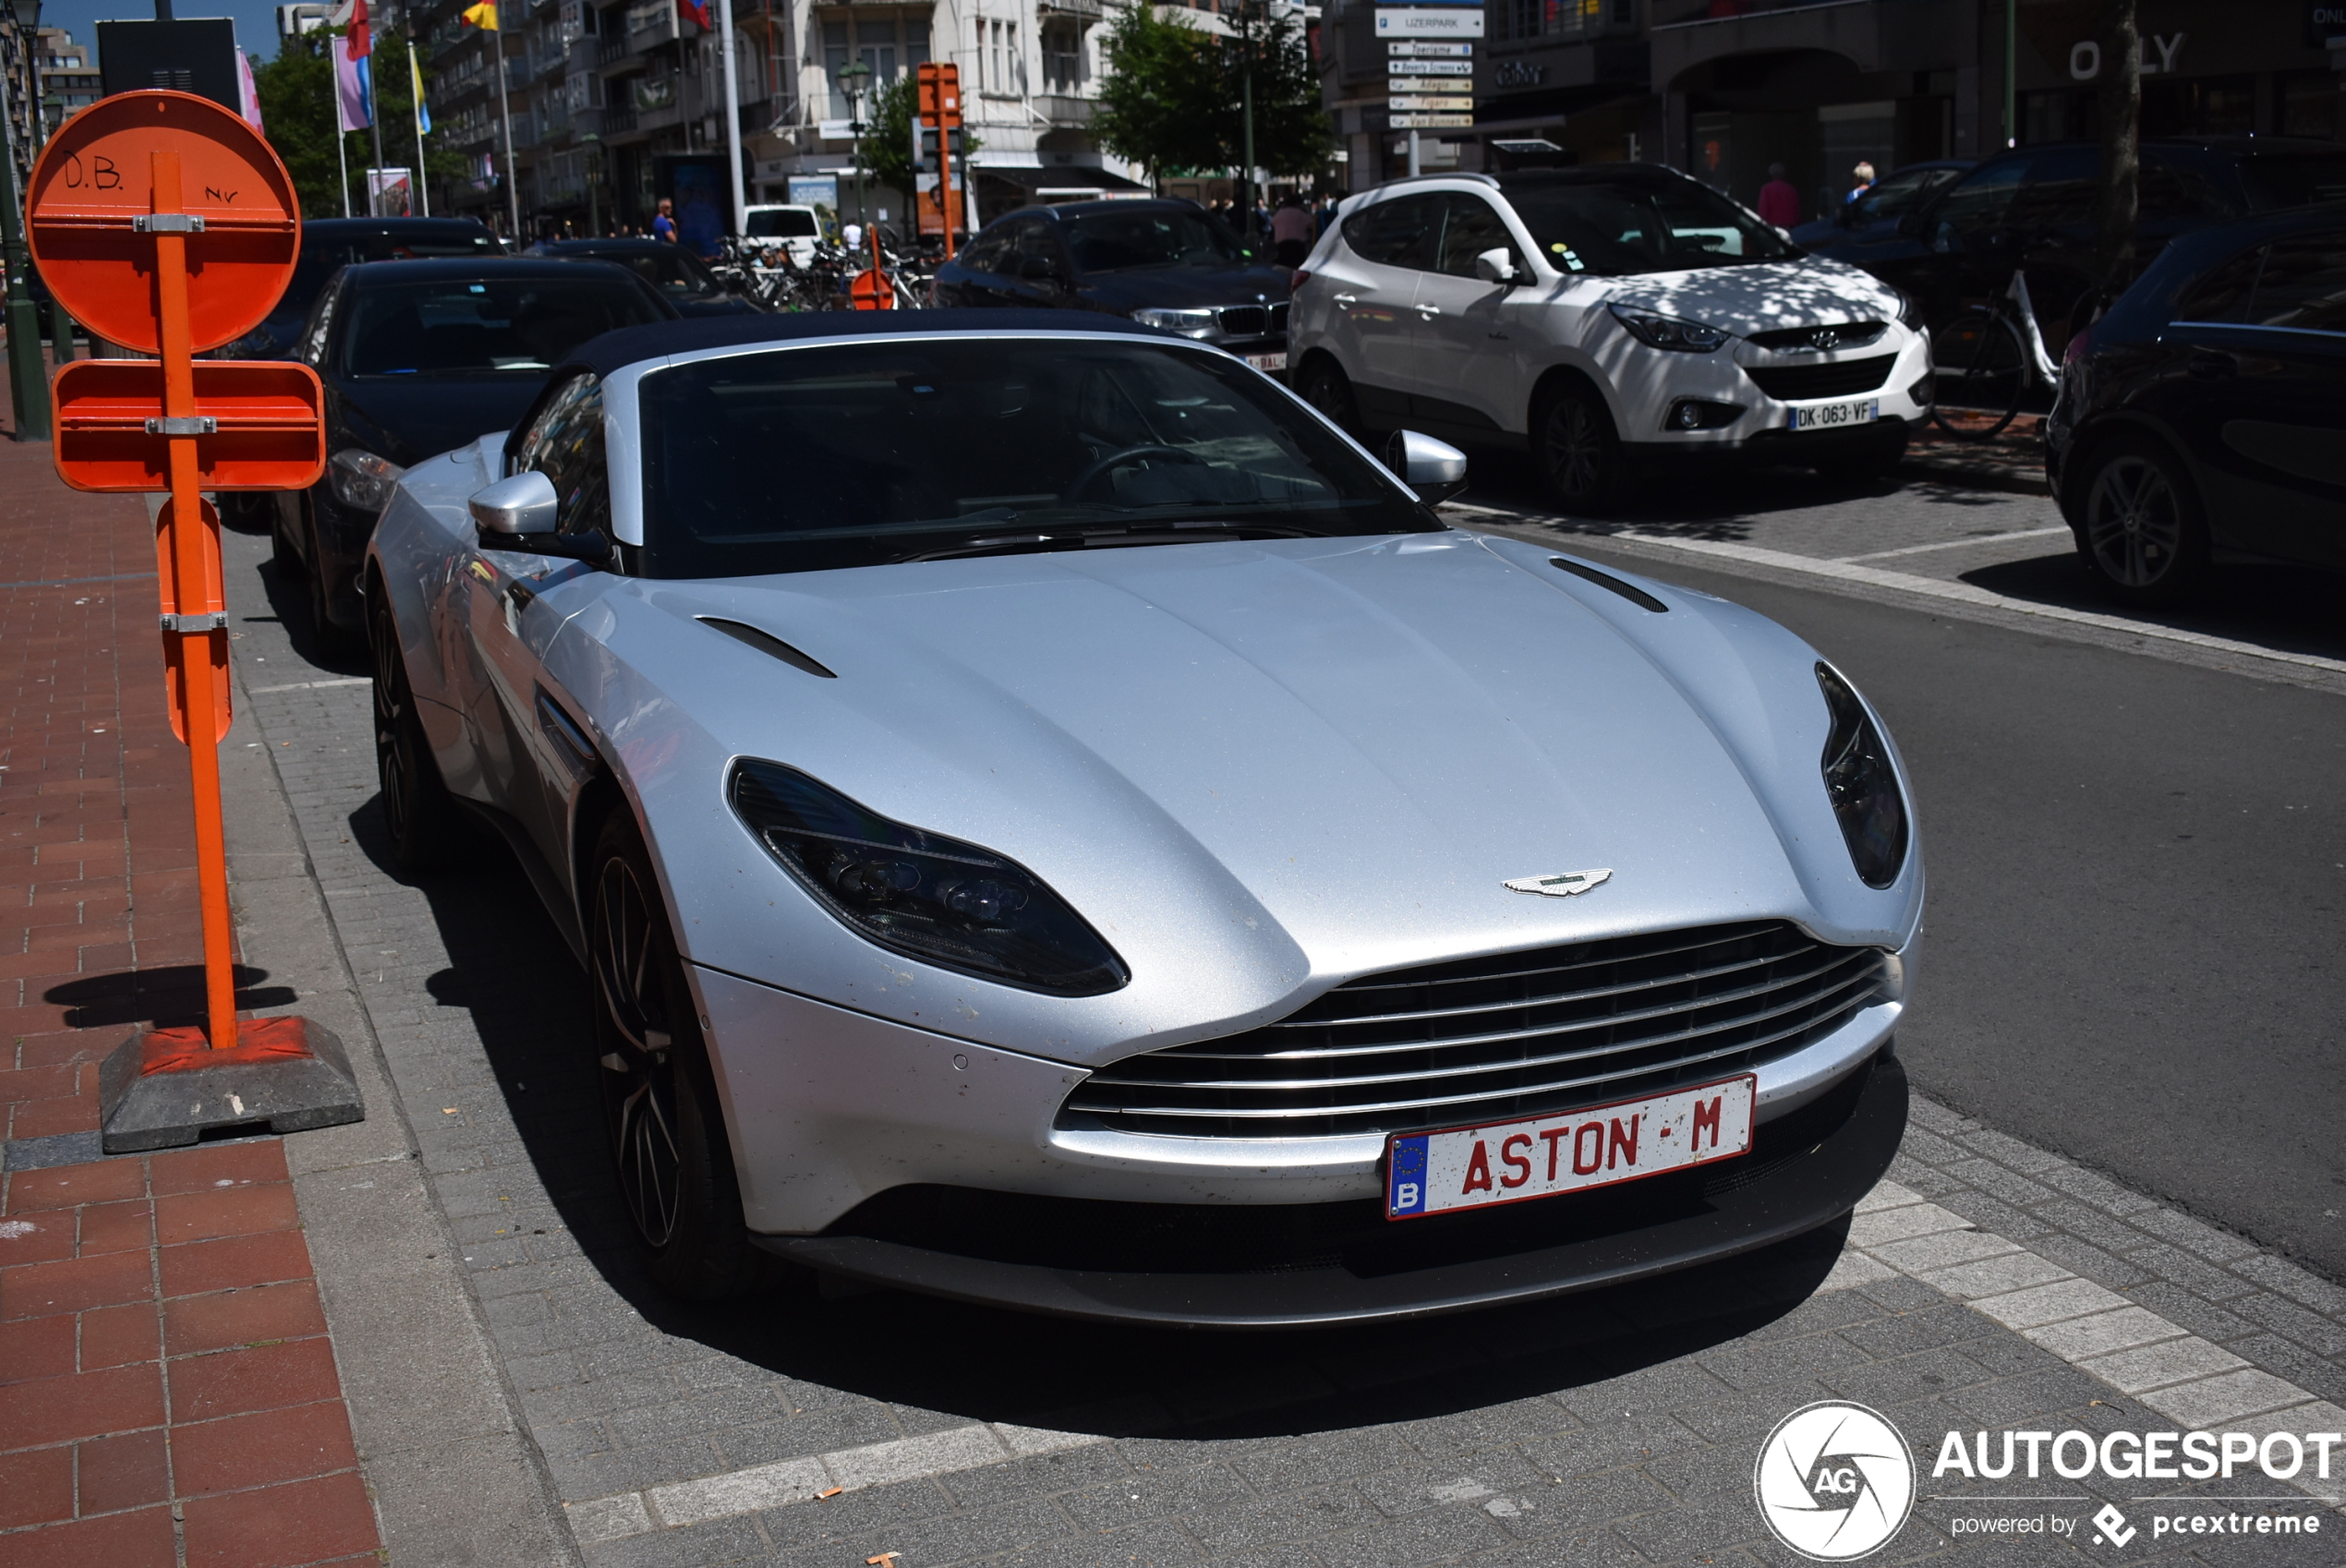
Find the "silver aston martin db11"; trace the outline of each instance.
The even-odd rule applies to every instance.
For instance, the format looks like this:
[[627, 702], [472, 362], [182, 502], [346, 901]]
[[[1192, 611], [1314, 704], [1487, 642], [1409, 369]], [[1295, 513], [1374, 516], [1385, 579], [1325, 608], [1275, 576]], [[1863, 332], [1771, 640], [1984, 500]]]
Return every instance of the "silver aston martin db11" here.
[[1457, 452], [1406, 433], [1378, 461], [1283, 388], [1220, 351], [1127, 324], [1008, 311], [750, 317], [627, 329], [594, 341], [555, 373], [520, 427], [407, 470], [380, 519], [367, 569], [384, 809], [402, 869], [420, 872], [464, 806], [502, 828], [583, 961], [598, 1020], [576, 1062], [599, 1079], [623, 1189], [659, 1283], [691, 1296], [744, 1289], [781, 1260], [891, 1286], [1094, 1319], [1258, 1327], [1412, 1315], [1572, 1291], [1751, 1251], [1841, 1219], [1881, 1175], [1900, 1140], [1907, 1093], [1892, 1040], [1913, 974], [1924, 883], [1904, 768], [1880, 723], [1847, 681], [1796, 636], [1735, 605], [1441, 522], [1431, 507], [1464, 484]]

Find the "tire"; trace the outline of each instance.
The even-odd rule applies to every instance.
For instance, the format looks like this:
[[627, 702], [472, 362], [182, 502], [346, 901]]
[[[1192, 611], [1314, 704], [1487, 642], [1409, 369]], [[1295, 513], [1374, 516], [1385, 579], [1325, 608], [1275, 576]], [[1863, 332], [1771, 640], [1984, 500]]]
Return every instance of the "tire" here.
[[589, 862], [587, 938], [595, 1020], [594, 1044], [606, 1122], [623, 1197], [654, 1284], [671, 1296], [700, 1300], [731, 1297], [758, 1288], [777, 1277], [778, 1266], [748, 1242], [732, 1158], [693, 1000], [672, 937], [647, 851], [624, 809], [613, 812], [600, 830]]
[[442, 865], [462, 826], [417, 715], [395, 625], [381, 593], [373, 594], [370, 634], [375, 743], [381, 802], [393, 870], [404, 880], [413, 883]]
[[[2017, 414], [2031, 356], [2018, 329], [2003, 317], [1976, 307], [1958, 315], [1933, 336], [1935, 393], [1931, 417], [1952, 439], [1983, 442], [2001, 433]], [[1988, 416], [1989, 424], [1956, 423], [1949, 415], [1951, 402], [1960, 410]]]
[[1544, 393], [1534, 407], [1529, 428], [1532, 458], [1554, 500], [1566, 511], [1600, 511], [1619, 500], [1626, 486], [1628, 465], [1608, 409], [1594, 390], [1581, 386], [1567, 386]]
[[322, 659], [341, 662], [360, 652], [358, 636], [333, 621], [330, 614], [331, 586], [319, 537], [313, 522], [308, 530], [309, 561], [306, 577], [308, 588], [307, 597], [312, 621], [312, 644], [314, 652]]
[[2201, 501], [2187, 472], [2173, 454], [2146, 437], [2126, 436], [2093, 449], [2074, 476], [2079, 551], [2088, 571], [2107, 596], [2128, 607], [2152, 609], [2182, 605], [2206, 592], [2211, 577], [2210, 549]]
[[1348, 377], [1333, 360], [1322, 355], [1313, 359], [1298, 390], [1308, 404], [1358, 441], [1364, 439], [1365, 432], [1359, 416], [1357, 402]]
[[271, 496], [270, 502], [269, 528], [272, 547], [271, 562], [279, 581], [288, 583], [301, 581], [307, 569], [299, 554], [284, 532], [281, 507], [276, 504], [276, 497]]

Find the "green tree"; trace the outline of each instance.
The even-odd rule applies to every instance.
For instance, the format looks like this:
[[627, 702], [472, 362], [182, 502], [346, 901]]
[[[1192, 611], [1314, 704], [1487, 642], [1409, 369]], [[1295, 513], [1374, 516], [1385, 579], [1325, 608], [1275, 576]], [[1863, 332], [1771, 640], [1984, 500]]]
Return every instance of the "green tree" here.
[[1223, 164], [1235, 168], [1243, 163], [1240, 107], [1244, 74], [1252, 64], [1255, 163], [1277, 177], [1315, 177], [1326, 172], [1336, 139], [1301, 30], [1290, 18], [1282, 18], [1253, 25], [1247, 35], [1223, 38], [1219, 51], [1223, 94], [1228, 107], [1215, 124], [1223, 145]]
[[1106, 40], [1104, 78], [1093, 131], [1105, 150], [1141, 164], [1154, 182], [1176, 171], [1237, 170], [1243, 164], [1245, 79], [1252, 73], [1255, 162], [1277, 175], [1302, 176], [1324, 172], [1335, 139], [1300, 30], [1288, 19], [1253, 21], [1243, 34], [1215, 35], [1177, 18], [1161, 18], [1151, 5], [1134, 5], [1124, 11]]
[[[306, 218], [339, 217], [345, 210], [335, 145], [336, 116], [332, 63], [326, 49], [339, 36], [331, 30], [320, 30], [281, 42], [277, 57], [256, 67], [255, 78], [265, 133], [293, 177]], [[415, 123], [406, 38], [378, 32], [370, 59], [374, 78], [376, 113], [382, 129], [384, 162], [393, 167], [414, 163]], [[373, 162], [372, 134], [363, 130], [345, 134], [343, 151], [349, 173], [349, 209], [356, 215], [366, 211], [365, 171]], [[417, 175], [435, 178], [442, 187], [466, 173], [463, 156], [436, 146], [438, 136], [426, 137], [426, 168]]]
[[861, 146], [863, 163], [878, 184], [912, 196], [914, 173], [911, 137], [917, 90], [914, 78], [907, 72], [868, 94], [865, 102], [865, 126]]

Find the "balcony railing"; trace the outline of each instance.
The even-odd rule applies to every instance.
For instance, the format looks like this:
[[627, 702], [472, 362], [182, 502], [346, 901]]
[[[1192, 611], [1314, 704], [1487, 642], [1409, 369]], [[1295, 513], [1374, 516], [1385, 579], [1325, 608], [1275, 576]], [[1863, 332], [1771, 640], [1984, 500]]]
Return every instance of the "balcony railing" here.
[[1093, 101], [1075, 96], [1058, 94], [1038, 94], [1032, 101], [1036, 111], [1046, 118], [1055, 128], [1079, 128], [1090, 125], [1095, 106]]

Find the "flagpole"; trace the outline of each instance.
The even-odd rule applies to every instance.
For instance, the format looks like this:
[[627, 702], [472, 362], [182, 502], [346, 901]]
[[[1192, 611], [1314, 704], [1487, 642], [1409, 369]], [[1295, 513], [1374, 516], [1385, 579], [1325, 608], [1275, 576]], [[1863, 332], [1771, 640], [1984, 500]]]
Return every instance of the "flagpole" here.
[[730, 229], [736, 231], [745, 227], [746, 193], [744, 187], [738, 88], [735, 66], [735, 38], [732, 0], [704, 0], [719, 8], [720, 67], [724, 78], [724, 96], [732, 214]]
[[377, 188], [381, 177], [381, 172], [384, 162], [378, 100], [372, 78], [370, 39], [369, 54], [362, 62], [366, 66], [367, 104], [376, 171], [370, 175], [368, 202], [369, 216], [379, 216], [380, 196]]
[[412, 104], [417, 158], [414, 187], [419, 199], [423, 216], [429, 217], [429, 189], [425, 168], [424, 136], [423, 122], [426, 112], [419, 65], [416, 53], [416, 42], [411, 32], [405, 42], [410, 58]]
[[340, 98], [340, 84], [336, 79], [333, 84], [336, 100], [336, 142], [342, 197], [343, 215], [345, 219], [352, 215], [347, 174], [346, 151], [346, 132], [341, 128]]

